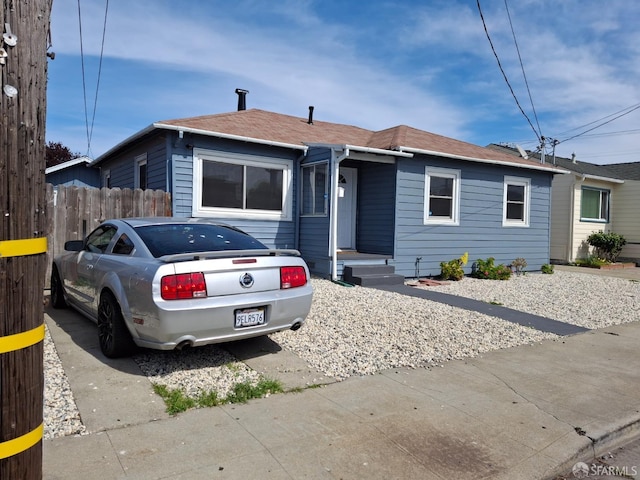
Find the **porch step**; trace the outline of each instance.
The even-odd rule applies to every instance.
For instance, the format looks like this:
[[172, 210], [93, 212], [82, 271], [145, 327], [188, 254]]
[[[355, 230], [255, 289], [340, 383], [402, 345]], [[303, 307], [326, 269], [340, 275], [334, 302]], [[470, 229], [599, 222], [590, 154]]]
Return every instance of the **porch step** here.
[[404, 283], [404, 277], [395, 273], [394, 267], [389, 265], [345, 265], [343, 271], [343, 277], [344, 281], [350, 283], [362, 286], [387, 285], [396, 285]]

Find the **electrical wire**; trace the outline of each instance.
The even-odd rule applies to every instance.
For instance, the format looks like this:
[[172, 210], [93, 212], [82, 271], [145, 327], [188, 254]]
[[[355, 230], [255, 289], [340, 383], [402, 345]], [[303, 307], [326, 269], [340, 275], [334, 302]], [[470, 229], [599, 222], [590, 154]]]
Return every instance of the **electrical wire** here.
[[531, 105], [533, 113], [536, 123], [539, 132], [541, 133], [541, 129], [532, 97], [524, 67], [518, 44], [511, 17], [508, 5], [507, 0], [504, 0], [504, 2], [512, 34], [523, 76], [524, 81]]
[[572, 136], [560, 141], [560, 143], [564, 143], [575, 138], [582, 136], [589, 132], [601, 127], [612, 122], [617, 119], [629, 114], [636, 110], [640, 109], [640, 103], [633, 108], [622, 113], [612, 118], [593, 127], [582, 132]]
[[85, 116], [85, 123], [87, 138], [87, 156], [91, 156], [91, 143], [95, 121], [95, 117], [97, 109], [98, 96], [101, 74], [104, 50], [109, 1], [106, 0], [106, 2], [101, 47], [95, 94], [94, 101], [91, 123], [89, 126], [89, 117], [87, 101], [86, 73], [84, 57], [82, 19], [80, 3], [80, 0], [78, 0], [78, 12], [79, 26], [82, 79], [83, 92]]
[[618, 111], [588, 123], [584, 125], [579, 126], [557, 134], [557, 136], [563, 136], [573, 131], [582, 129], [591, 125], [619, 114], [628, 110], [634, 109], [640, 106], [640, 103], [624, 108]]
[[509, 81], [503, 68], [494, 46], [489, 34], [485, 20], [481, 9], [480, 0], [477, 0], [477, 6], [484, 29], [486, 35], [501, 72], [506, 83], [520, 111], [526, 119], [540, 143], [542, 143], [542, 138], [521, 106]]

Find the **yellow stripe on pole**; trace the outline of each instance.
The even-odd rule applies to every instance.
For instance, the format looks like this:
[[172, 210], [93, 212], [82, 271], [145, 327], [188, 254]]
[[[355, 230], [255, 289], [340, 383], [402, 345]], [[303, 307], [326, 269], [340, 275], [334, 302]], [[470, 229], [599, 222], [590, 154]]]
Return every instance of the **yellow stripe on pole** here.
[[20, 437], [4, 442], [0, 443], [0, 459], [4, 459], [23, 452], [27, 450], [39, 442], [43, 436], [43, 424], [41, 423], [39, 427], [28, 433]]
[[47, 250], [47, 237], [38, 238], [17, 240], [12, 240], [0, 241], [0, 257], [7, 257], [24, 256], [45, 253]]
[[16, 334], [0, 337], [0, 354], [18, 350], [31, 346], [39, 342], [44, 340], [45, 334], [45, 328], [44, 323], [42, 325], [28, 331]]

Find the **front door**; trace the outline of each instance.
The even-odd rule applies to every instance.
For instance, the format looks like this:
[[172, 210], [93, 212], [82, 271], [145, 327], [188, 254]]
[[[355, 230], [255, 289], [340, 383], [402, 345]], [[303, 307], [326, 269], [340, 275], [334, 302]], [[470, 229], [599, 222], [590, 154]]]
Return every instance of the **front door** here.
[[356, 199], [356, 190], [357, 170], [353, 168], [348, 168], [340, 167], [339, 172], [340, 172], [338, 184], [338, 206], [337, 245], [339, 250], [351, 250], [355, 249], [355, 239]]

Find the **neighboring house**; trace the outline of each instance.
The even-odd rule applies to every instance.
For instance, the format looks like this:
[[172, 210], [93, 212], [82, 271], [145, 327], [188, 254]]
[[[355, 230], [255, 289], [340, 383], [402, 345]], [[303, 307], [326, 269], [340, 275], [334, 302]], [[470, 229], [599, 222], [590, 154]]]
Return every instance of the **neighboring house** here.
[[[587, 244], [587, 239], [591, 233], [599, 231], [619, 233], [625, 237], [627, 244], [623, 249], [619, 259], [640, 262], [640, 219], [637, 208], [640, 203], [640, 162], [603, 165], [597, 165], [568, 158], [547, 156], [547, 161], [556, 166], [570, 171], [570, 175], [558, 175], [554, 177], [552, 188], [551, 233], [550, 259], [559, 263], [569, 263], [588, 257], [593, 249]], [[506, 150], [517, 151], [506, 147], [498, 147]], [[539, 155], [531, 154], [533, 158]]]
[[163, 189], [172, 193], [172, 215], [187, 217], [215, 217], [245, 230], [270, 247], [299, 249], [314, 273], [338, 280], [346, 265], [383, 263], [394, 267], [396, 274], [408, 277], [438, 275], [441, 263], [469, 253], [468, 274], [475, 259], [495, 256], [496, 262], [510, 264], [516, 257], [524, 257], [533, 271], [550, 260], [550, 194], [553, 175], [564, 170], [402, 125], [380, 131], [313, 120], [313, 106], [306, 119], [254, 109], [237, 112], [157, 122], [131, 136], [95, 160], [92, 165], [100, 168], [102, 183], [111, 187]]
[[46, 182], [55, 185], [86, 187], [99, 187], [101, 183], [99, 170], [89, 167], [93, 159], [83, 156], [68, 161], [45, 169], [45, 176]]

